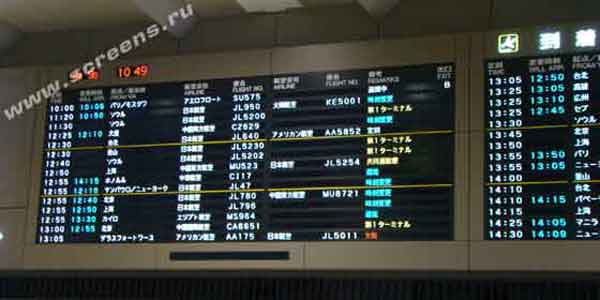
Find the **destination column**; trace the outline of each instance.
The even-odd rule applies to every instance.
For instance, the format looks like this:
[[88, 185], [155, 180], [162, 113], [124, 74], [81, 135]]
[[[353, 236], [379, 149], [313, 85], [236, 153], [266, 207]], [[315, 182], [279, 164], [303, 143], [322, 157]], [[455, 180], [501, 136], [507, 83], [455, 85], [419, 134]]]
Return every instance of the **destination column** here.
[[572, 124], [573, 155], [574, 162], [572, 178], [574, 195], [572, 206], [572, 213], [570, 217], [563, 217], [554, 221], [562, 223], [565, 218], [571, 224], [558, 226], [556, 235], [566, 235], [565, 230], [574, 232], [573, 239], [588, 240], [600, 240], [600, 155], [598, 155], [598, 147], [600, 143], [600, 107], [597, 102], [600, 94], [597, 88], [600, 78], [600, 70], [599, 55], [581, 54], [572, 57], [572, 96], [573, 107]]
[[105, 155], [105, 174], [102, 201], [100, 243], [146, 243], [172, 240], [173, 225], [175, 217], [175, 205], [177, 181], [177, 172], [179, 153], [178, 148], [179, 132], [171, 129], [180, 127], [181, 106], [179, 102], [178, 91], [172, 84], [154, 84], [116, 87], [110, 88], [107, 106], [108, 128]]

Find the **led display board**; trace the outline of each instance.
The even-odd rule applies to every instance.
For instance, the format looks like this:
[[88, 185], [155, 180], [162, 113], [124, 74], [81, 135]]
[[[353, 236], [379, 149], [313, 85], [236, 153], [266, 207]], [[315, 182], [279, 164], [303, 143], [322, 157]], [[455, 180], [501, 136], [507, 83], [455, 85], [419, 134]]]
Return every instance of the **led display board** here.
[[600, 170], [600, 157], [597, 153], [600, 120], [598, 120], [600, 109], [595, 101], [600, 95], [598, 84], [600, 77], [600, 54], [592, 52], [584, 53], [547, 55], [531, 57], [492, 59], [485, 62], [486, 95], [485, 100], [485, 189], [484, 187], [486, 239], [493, 240], [592, 240], [600, 238], [600, 213], [598, 209]]
[[71, 243], [138, 243], [260, 241], [394, 241], [452, 240], [454, 235], [454, 138], [455, 72], [453, 63], [384, 68], [134, 85], [98, 87], [66, 91], [52, 99], [47, 105], [36, 244]]

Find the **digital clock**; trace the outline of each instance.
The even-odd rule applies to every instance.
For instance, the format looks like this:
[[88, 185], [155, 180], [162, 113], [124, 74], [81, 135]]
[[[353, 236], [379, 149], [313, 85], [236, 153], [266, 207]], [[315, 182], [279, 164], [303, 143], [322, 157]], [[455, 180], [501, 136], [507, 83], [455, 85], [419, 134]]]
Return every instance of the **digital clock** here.
[[120, 78], [144, 78], [149, 76], [149, 69], [150, 71], [149, 65], [145, 64], [141, 64], [139, 65], [135, 65], [119, 66], [117, 69], [117, 77]]

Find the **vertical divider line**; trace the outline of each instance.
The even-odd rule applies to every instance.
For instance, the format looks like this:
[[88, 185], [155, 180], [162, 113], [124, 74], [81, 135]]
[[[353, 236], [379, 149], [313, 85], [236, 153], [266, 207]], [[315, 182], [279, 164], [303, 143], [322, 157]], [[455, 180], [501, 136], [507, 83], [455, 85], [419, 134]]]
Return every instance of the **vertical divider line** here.
[[466, 39], [467, 46], [465, 50], [466, 51], [465, 68], [465, 79], [466, 91], [465, 95], [467, 98], [465, 99], [466, 105], [465, 111], [467, 124], [466, 125], [466, 148], [465, 150], [468, 158], [467, 164], [466, 189], [465, 193], [467, 206], [467, 261], [467, 272], [471, 272], [471, 227], [472, 225], [470, 216], [471, 200], [472, 202], [471, 191], [471, 186], [472, 166], [470, 158], [471, 156], [471, 139], [472, 135], [471, 120], [471, 108], [472, 94], [471, 87], [472, 81], [471, 65], [473, 41], [472, 35], [468, 35]]
[[[36, 145], [38, 131], [40, 130], [39, 125], [39, 118], [45, 117], [45, 114], [41, 113], [42, 107], [47, 107], [47, 102], [50, 99], [45, 99], [38, 108], [33, 110], [32, 123], [32, 127], [30, 133], [30, 142], [28, 151], [29, 157], [27, 177], [28, 179], [23, 197], [25, 197], [25, 204], [24, 219], [21, 224], [23, 224], [21, 255], [21, 269], [25, 269], [26, 260], [26, 248], [29, 242], [35, 244], [35, 235], [33, 241], [28, 240], [32, 237], [28, 235], [32, 229], [29, 228], [31, 223], [30, 218], [33, 218], [34, 213], [36, 215], [35, 226], [37, 226], [37, 222], [39, 211], [39, 206], [38, 208], [38, 212], [31, 212], [31, 201], [34, 201], [33, 197], [35, 192], [33, 188], [35, 184], [34, 180], [41, 181], [41, 170], [39, 176], [32, 176], [34, 173], [32, 161], [36, 161], [34, 156], [37, 152], [35, 151], [36, 147], [42, 145]], [[31, 84], [38, 84], [42, 82], [41, 73], [42, 68], [32, 68], [29, 75], [25, 71], [26, 81], [26, 90], [31, 90]], [[39, 197], [35, 199], [39, 202]]]

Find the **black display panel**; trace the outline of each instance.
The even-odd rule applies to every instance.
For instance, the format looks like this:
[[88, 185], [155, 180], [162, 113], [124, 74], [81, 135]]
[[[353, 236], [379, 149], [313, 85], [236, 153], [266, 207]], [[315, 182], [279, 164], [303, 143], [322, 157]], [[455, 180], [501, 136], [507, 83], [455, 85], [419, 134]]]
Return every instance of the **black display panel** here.
[[490, 60], [486, 62], [485, 155], [485, 240], [595, 240], [600, 238], [600, 208], [598, 204], [600, 189], [600, 156], [597, 152], [600, 145], [599, 115], [600, 107], [596, 102], [600, 99], [600, 55], [595, 53]]
[[37, 243], [135, 243], [255, 241], [453, 240], [454, 126], [454, 64], [440, 64], [394, 68], [299, 74], [85, 89], [65, 92], [48, 103], [37, 238]]

